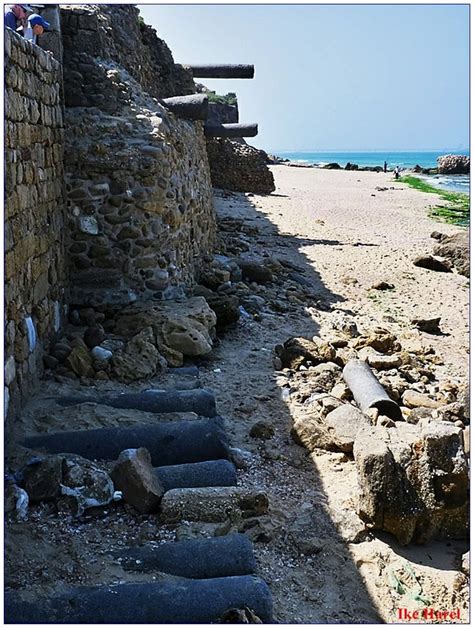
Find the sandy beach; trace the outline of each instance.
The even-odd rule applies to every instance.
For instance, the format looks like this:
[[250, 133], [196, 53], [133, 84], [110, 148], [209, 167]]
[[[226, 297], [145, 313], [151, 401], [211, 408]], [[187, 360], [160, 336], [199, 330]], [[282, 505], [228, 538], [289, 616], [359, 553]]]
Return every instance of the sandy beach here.
[[[432, 232], [454, 233], [460, 229], [430, 220], [427, 212], [436, 199], [393, 181], [391, 175], [274, 166], [276, 193], [266, 196], [215, 191], [215, 206], [220, 226], [219, 243], [243, 242], [250, 252], [279, 261], [290, 274], [278, 276], [268, 285], [250, 284], [247, 295], [264, 303], [258, 316], [243, 315], [237, 325], [222, 332], [211, 354], [198, 362], [202, 385], [213, 389], [233, 447], [242, 450], [243, 462], [238, 471], [238, 486], [266, 491], [271, 508], [266, 516], [236, 524], [197, 524], [185, 521], [173, 526], [160, 526], [152, 516], [136, 517], [127, 505], [119, 505], [98, 516], [64, 522], [46, 508], [36, 507], [27, 522], [9, 522], [6, 541], [7, 587], [28, 586], [41, 593], [59, 581], [76, 586], [144, 580], [144, 575], [127, 573], [110, 552], [126, 543], [136, 544], [245, 531], [253, 541], [259, 575], [269, 583], [273, 598], [275, 619], [278, 623], [400, 623], [399, 608], [418, 609], [412, 591], [420, 589], [433, 608], [459, 612], [459, 621], [466, 622], [468, 610], [467, 578], [459, 569], [467, 540], [450, 540], [401, 547], [392, 535], [368, 532], [357, 516], [358, 485], [354, 459], [339, 451], [307, 450], [294, 442], [290, 431], [304, 404], [298, 402], [301, 387], [311, 387], [302, 374], [274, 370], [274, 346], [294, 336], [328, 336], [334, 316], [348, 316], [363, 334], [379, 326], [391, 331], [404, 345], [431, 346], [438, 357], [436, 385], [449, 382], [461, 387], [468, 375], [468, 279], [456, 273], [438, 273], [412, 265], [415, 255], [432, 252]], [[16, 425], [21, 432], [91, 428], [120, 424], [127, 425], [143, 418], [92, 403], [68, 408], [66, 423], [63, 410], [50, 401], [54, 395], [85, 392], [79, 380], [55, 381], [52, 375], [42, 386], [42, 398], [31, 401]], [[429, 335], [412, 328], [411, 318], [440, 316], [443, 335]], [[124, 389], [117, 381], [94, 382], [89, 390], [116, 391]], [[261, 421], [271, 436], [255, 437], [252, 428]], [[394, 290], [372, 290], [371, 285], [382, 280], [393, 284]], [[159, 388], [165, 384], [163, 376], [155, 376], [145, 386]], [[393, 585], [395, 576], [406, 584], [403, 595]], [[128, 385], [128, 391], [143, 389], [143, 382]], [[290, 270], [296, 268], [297, 283]]]

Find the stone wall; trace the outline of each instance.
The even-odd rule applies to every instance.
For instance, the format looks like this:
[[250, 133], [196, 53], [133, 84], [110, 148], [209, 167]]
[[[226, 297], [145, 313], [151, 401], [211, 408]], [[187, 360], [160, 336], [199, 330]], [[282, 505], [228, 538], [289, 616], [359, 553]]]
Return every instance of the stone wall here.
[[103, 109], [113, 104], [103, 92], [104, 70], [101, 65], [92, 61], [94, 59], [113, 61], [129, 72], [148, 94], [156, 98], [161, 98], [194, 93], [195, 88], [191, 73], [179, 65], [175, 64], [171, 52], [165, 42], [157, 37], [154, 29], [144, 24], [140, 18], [138, 9], [132, 5], [116, 5], [61, 5], [61, 21], [64, 49], [66, 100], [66, 106], [98, 106]]
[[225, 139], [213, 139], [207, 141], [207, 150], [213, 186], [239, 192], [251, 192], [259, 194], [268, 194], [275, 190], [274, 177], [267, 164], [268, 158], [265, 152], [248, 145], [242, 141]]
[[68, 245], [71, 285], [70, 303], [76, 305], [130, 302], [139, 299], [158, 299], [178, 296], [192, 286], [204, 255], [212, 249], [215, 227], [210, 178], [202, 123], [180, 119], [171, 114], [150, 94], [164, 96], [185, 92], [181, 70], [175, 66], [170, 52], [149, 27], [140, 26], [136, 9], [128, 5], [114, 5], [112, 9], [104, 7], [62, 7], [66, 109], [66, 135], [65, 158], [68, 199]]
[[61, 88], [61, 69], [59, 63], [38, 47], [26, 41], [9, 29], [5, 29], [5, 297], [6, 304], [5, 361], [5, 402], [12, 412], [31, 391], [41, 375], [43, 347], [51, 336], [59, 330], [64, 309], [64, 290], [65, 276], [63, 246], [64, 221], [63, 162], [63, 110], [60, 98]]

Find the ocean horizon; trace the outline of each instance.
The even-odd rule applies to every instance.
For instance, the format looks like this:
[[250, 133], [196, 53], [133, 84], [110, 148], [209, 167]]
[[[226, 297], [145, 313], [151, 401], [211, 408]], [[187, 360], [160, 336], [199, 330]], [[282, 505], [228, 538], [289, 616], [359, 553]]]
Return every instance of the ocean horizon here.
[[[451, 154], [470, 155], [469, 150], [441, 150], [428, 151], [392, 151], [388, 150], [364, 151], [312, 151], [308, 150], [298, 151], [269, 151], [270, 153], [291, 161], [318, 166], [323, 166], [329, 163], [337, 163], [343, 168], [348, 162], [364, 167], [382, 166], [386, 160], [389, 169], [393, 169], [397, 166], [402, 169], [410, 169], [418, 165], [423, 168], [437, 168], [437, 158], [444, 155]], [[446, 190], [469, 193], [470, 187], [469, 175], [427, 175], [423, 177], [431, 184]]]

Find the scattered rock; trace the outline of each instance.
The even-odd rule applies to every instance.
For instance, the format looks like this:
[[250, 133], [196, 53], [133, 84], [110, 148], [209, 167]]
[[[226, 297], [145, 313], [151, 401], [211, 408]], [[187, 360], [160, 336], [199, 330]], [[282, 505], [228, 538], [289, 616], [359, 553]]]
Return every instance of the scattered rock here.
[[65, 366], [72, 371], [79, 377], [94, 377], [94, 370], [92, 364], [92, 357], [87, 349], [80, 346], [74, 347], [65, 360]]
[[422, 255], [417, 257], [412, 261], [415, 266], [439, 272], [451, 272], [451, 263], [447, 260], [442, 260], [434, 257], [430, 255]]
[[120, 381], [127, 383], [144, 379], [149, 379], [158, 372], [163, 372], [166, 368], [166, 361], [154, 345], [154, 338], [152, 330], [149, 326], [143, 330], [128, 342], [124, 350], [118, 352], [112, 357], [111, 362], [112, 370], [115, 377]]
[[370, 419], [357, 408], [349, 404], [344, 404], [331, 412], [325, 417], [325, 421], [334, 444], [340, 450], [346, 452], [352, 452], [354, 442], [358, 432], [364, 426], [370, 425]]
[[120, 455], [111, 473], [111, 476], [115, 484], [116, 488], [122, 492], [124, 500], [133, 505], [141, 514], [156, 512], [158, 508], [164, 493], [164, 489], [156, 475], [154, 474], [149, 451], [145, 448], [123, 450]]
[[99, 360], [103, 362], [107, 362], [111, 359], [113, 355], [112, 351], [111, 351], [100, 346], [94, 346], [91, 351], [91, 355], [94, 359], [95, 360]]
[[433, 249], [434, 254], [449, 259], [453, 264], [460, 274], [469, 277], [470, 273], [469, 237], [468, 230], [451, 235], [439, 234], [439, 243]]
[[238, 297], [234, 295], [217, 294], [213, 294], [205, 298], [211, 308], [216, 313], [216, 325], [220, 328], [234, 324], [240, 319], [240, 312], [239, 307], [240, 303]]
[[423, 319], [414, 319], [411, 321], [413, 325], [417, 327], [421, 331], [428, 333], [438, 335], [436, 334], [441, 334], [441, 330], [439, 326], [440, 321], [442, 317], [435, 317], [437, 318]]
[[12, 480], [5, 480], [4, 503], [5, 513], [13, 515], [17, 520], [25, 520], [28, 515], [29, 497], [25, 490], [21, 488]]
[[259, 421], [254, 424], [251, 428], [249, 433], [252, 438], [256, 438], [266, 440], [272, 438], [275, 432], [274, 427], [269, 423], [265, 421]]
[[219, 619], [217, 623], [236, 624], [262, 624], [262, 621], [252, 610], [245, 606], [242, 609], [234, 608], [225, 611]]
[[410, 408], [424, 407], [425, 408], [438, 408], [443, 405], [441, 401], [432, 399], [427, 395], [414, 390], [406, 390], [402, 396], [402, 401], [404, 405]]
[[352, 398], [352, 394], [350, 390], [345, 383], [341, 382], [334, 386], [330, 392], [331, 396], [339, 400], [346, 400]]
[[115, 492], [113, 483], [108, 474], [94, 463], [79, 456], [71, 454], [57, 454], [43, 458], [36, 458], [23, 469], [24, 486], [32, 502], [55, 501], [59, 509], [71, 511], [74, 515], [79, 516], [88, 508], [106, 505], [114, 500]]
[[242, 272], [242, 279], [259, 284], [265, 284], [273, 282], [273, 275], [270, 269], [264, 265], [263, 259], [239, 258], [238, 257], [237, 262]]
[[91, 349], [101, 344], [105, 339], [105, 333], [104, 329], [101, 324], [96, 326], [87, 328], [84, 333], [84, 341], [88, 348]]
[[310, 452], [321, 449], [333, 451], [338, 449], [334, 442], [334, 437], [330, 434], [329, 429], [322, 417], [317, 412], [309, 412], [305, 415], [296, 419], [291, 429], [291, 435], [296, 444], [306, 448]]
[[277, 345], [275, 348], [275, 355], [280, 358], [283, 366], [288, 368], [297, 369], [304, 364], [311, 365], [317, 365], [323, 362], [332, 362], [336, 357], [336, 352], [333, 346], [328, 343], [319, 341], [318, 345], [313, 341], [303, 337], [289, 338], [283, 345]]
[[390, 283], [384, 281], [380, 281], [375, 283], [371, 286], [371, 289], [377, 290], [381, 291], [392, 290], [394, 289], [394, 285]]

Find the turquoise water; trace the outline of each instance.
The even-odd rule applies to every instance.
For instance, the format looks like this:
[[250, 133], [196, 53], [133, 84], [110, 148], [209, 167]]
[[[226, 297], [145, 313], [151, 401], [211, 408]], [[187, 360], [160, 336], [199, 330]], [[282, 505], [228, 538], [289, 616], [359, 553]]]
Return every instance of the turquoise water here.
[[383, 166], [385, 159], [390, 168], [397, 166], [404, 168], [412, 168], [416, 165], [426, 168], [432, 168], [437, 166], [437, 157], [451, 153], [469, 155], [469, 151], [464, 150], [457, 151], [407, 152], [375, 151], [373, 152], [343, 152], [329, 151], [325, 152], [317, 151], [283, 151], [276, 153], [281, 157], [295, 161], [299, 161], [318, 165], [327, 163], [336, 162], [343, 166], [348, 162], [354, 163], [360, 166]]
[[[437, 166], [437, 157], [451, 153], [469, 156], [469, 151], [465, 150], [447, 151], [413, 151], [409, 152], [383, 151], [338, 152], [334, 151], [281, 151], [274, 153], [283, 158], [298, 162], [319, 165], [335, 162], [344, 167], [348, 161], [361, 167], [370, 166], [382, 166], [387, 160], [388, 168], [392, 169], [397, 166], [403, 169], [408, 169], [418, 165], [424, 168], [433, 168]], [[469, 175], [456, 175], [452, 176], [442, 175], [433, 175], [424, 177], [429, 183], [443, 189], [469, 193]]]

